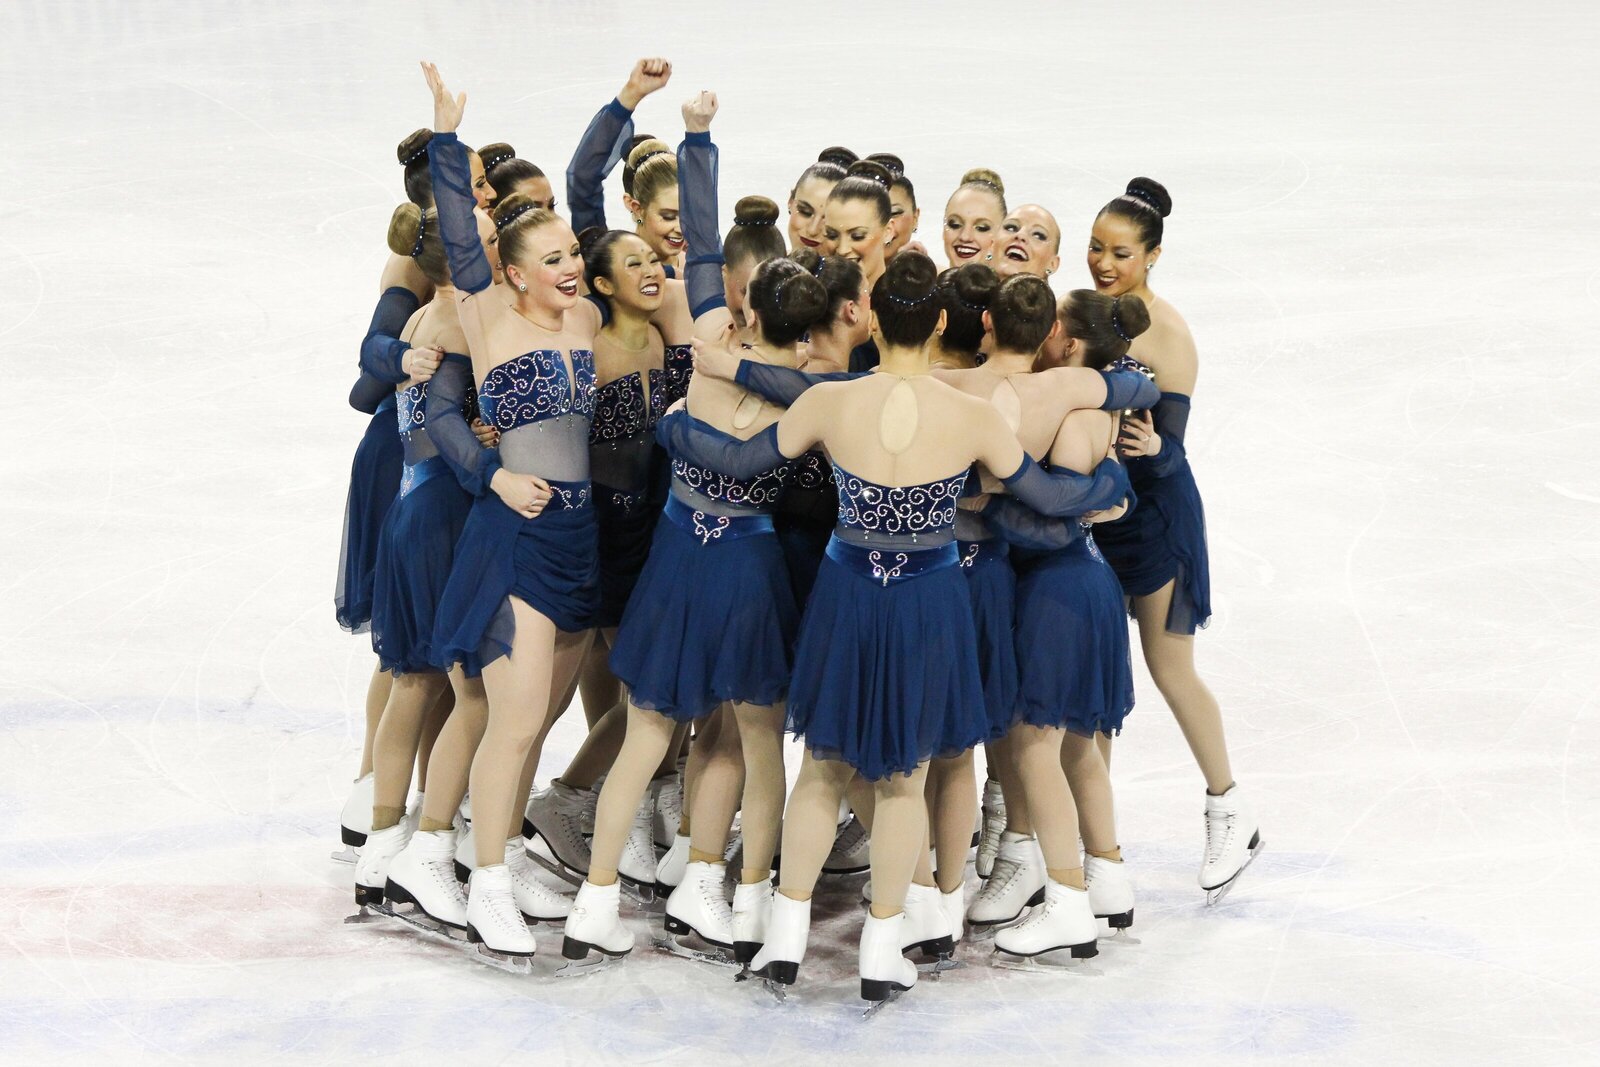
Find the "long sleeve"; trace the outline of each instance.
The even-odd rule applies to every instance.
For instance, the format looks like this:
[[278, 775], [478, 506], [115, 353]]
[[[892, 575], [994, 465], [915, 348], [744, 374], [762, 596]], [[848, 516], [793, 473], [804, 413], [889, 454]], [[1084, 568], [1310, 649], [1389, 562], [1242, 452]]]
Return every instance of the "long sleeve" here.
[[363, 373], [395, 386], [409, 378], [402, 366], [404, 355], [412, 346], [399, 338], [411, 316], [418, 310], [420, 303], [414, 293], [400, 285], [387, 288], [380, 297], [360, 349], [359, 363]]
[[357, 379], [348, 396], [348, 403], [353, 409], [368, 415], [374, 414], [385, 398], [394, 395], [394, 386], [363, 372]]
[[477, 293], [489, 288], [493, 281], [492, 271], [483, 250], [473, 213], [475, 202], [471, 192], [471, 176], [466, 150], [454, 132], [436, 133], [428, 145], [430, 171], [441, 232], [454, 286], [461, 292]]
[[721, 270], [724, 263], [721, 236], [718, 230], [718, 185], [719, 153], [708, 132], [687, 132], [678, 149], [679, 220], [686, 247], [684, 282], [692, 317], [697, 318], [709, 311], [727, 305]]
[[735, 376], [735, 383], [768, 401], [787, 407], [792, 405], [799, 396], [814, 385], [830, 382], [847, 381], [862, 376], [856, 373], [842, 372], [818, 374], [767, 364], [757, 360], [745, 359], [740, 361]]
[[1130, 370], [1100, 371], [1106, 385], [1106, 399], [1100, 410], [1112, 411], [1152, 408], [1162, 396], [1153, 381], [1139, 372]]
[[1046, 471], [1025, 454], [1023, 461], [1016, 471], [1002, 480], [1011, 493], [1041, 513], [1052, 516], [1070, 516], [1113, 507], [1129, 493], [1128, 471], [1120, 464], [1110, 459], [1101, 461], [1092, 475], [1082, 475], [1072, 471]]
[[424, 424], [429, 438], [455, 474], [461, 485], [474, 496], [483, 496], [488, 490], [488, 480], [499, 466], [497, 450], [482, 447], [466, 420], [463, 407], [473, 383], [470, 359], [463, 355], [447, 352], [437, 371], [429, 381], [424, 413]]
[[1014, 498], [1002, 495], [993, 497], [980, 513], [988, 526], [1012, 545], [1028, 550], [1047, 551], [1066, 547], [1082, 537], [1081, 527], [1076, 518], [1045, 517]]
[[621, 160], [634, 134], [632, 112], [613, 98], [594, 117], [580, 139], [566, 173], [568, 202], [573, 232], [580, 234], [591, 226], [606, 227], [603, 181]]
[[1154, 427], [1162, 441], [1161, 451], [1155, 456], [1138, 458], [1145, 471], [1157, 477], [1166, 477], [1188, 466], [1184, 441], [1187, 424], [1191, 411], [1191, 398], [1184, 394], [1163, 392], [1152, 409]]
[[778, 428], [776, 422], [749, 440], [740, 440], [693, 418], [686, 410], [681, 409], [668, 414], [658, 422], [656, 430], [657, 440], [671, 456], [735, 478], [750, 478], [788, 462], [788, 458], [779, 449], [777, 443]]

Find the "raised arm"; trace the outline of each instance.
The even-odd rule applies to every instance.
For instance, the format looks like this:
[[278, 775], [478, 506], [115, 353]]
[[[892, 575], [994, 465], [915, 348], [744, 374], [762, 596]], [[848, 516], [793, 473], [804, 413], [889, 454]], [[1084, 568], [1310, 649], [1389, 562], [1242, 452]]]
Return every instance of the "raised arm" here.
[[726, 304], [722, 273], [722, 242], [717, 223], [719, 152], [710, 137], [710, 125], [719, 104], [714, 93], [703, 91], [683, 104], [685, 136], [678, 149], [679, 222], [686, 241], [685, 282], [691, 316], [697, 319], [707, 312]]
[[637, 61], [623, 89], [597, 113], [581, 137], [567, 171], [567, 193], [573, 231], [579, 233], [591, 226], [606, 227], [603, 181], [623, 158], [634, 133], [632, 114], [644, 97], [666, 85], [671, 75], [671, 64], [662, 58], [648, 58]]

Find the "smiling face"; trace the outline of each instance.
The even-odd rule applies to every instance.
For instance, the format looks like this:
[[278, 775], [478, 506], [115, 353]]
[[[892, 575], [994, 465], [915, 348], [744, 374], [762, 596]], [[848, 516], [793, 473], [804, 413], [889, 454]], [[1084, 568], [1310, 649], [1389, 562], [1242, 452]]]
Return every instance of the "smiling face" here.
[[649, 204], [644, 206], [637, 232], [662, 260], [675, 261], [684, 248], [684, 240], [679, 219], [679, 202], [676, 184], [663, 189]]
[[631, 235], [617, 239], [610, 251], [610, 271], [606, 277], [596, 279], [596, 291], [610, 299], [613, 304], [647, 313], [657, 311], [663, 302], [665, 273], [658, 255], [642, 238]]
[[979, 187], [965, 186], [952, 195], [946, 206], [943, 233], [944, 245], [950, 266], [960, 266], [973, 262], [994, 262], [988, 258], [993, 255], [1004, 213], [999, 198], [991, 191]]
[[788, 238], [791, 252], [803, 248], [819, 249], [823, 239], [823, 214], [829, 194], [837, 183], [821, 177], [812, 177], [798, 184], [788, 202]]
[[1003, 220], [994, 268], [1003, 279], [1023, 273], [1045, 278], [1059, 267], [1060, 230], [1052, 214], [1040, 206], [1031, 204], [1019, 206]]
[[910, 242], [917, 227], [920, 213], [913, 202], [910, 193], [902, 186], [895, 185], [890, 188], [891, 212], [889, 240], [885, 250], [885, 258], [891, 258]]
[[[521, 299], [553, 312], [561, 312], [573, 307], [579, 299], [579, 282], [583, 267], [578, 243], [568, 224], [557, 218], [518, 236], [516, 259], [506, 263], [506, 280], [514, 286], [526, 285], [527, 293], [519, 293]], [[502, 249], [507, 244], [502, 234]]]
[[888, 227], [879, 214], [879, 209], [869, 200], [852, 197], [848, 199], [832, 197], [825, 208], [821, 252], [825, 255], [837, 255], [846, 260], [858, 263], [866, 277], [876, 279], [884, 270], [885, 244]]
[[1132, 221], [1116, 215], [1102, 214], [1095, 219], [1087, 252], [1087, 263], [1094, 288], [1113, 297], [1140, 290], [1146, 284], [1148, 268], [1160, 254], [1159, 246], [1146, 252], [1139, 229]]

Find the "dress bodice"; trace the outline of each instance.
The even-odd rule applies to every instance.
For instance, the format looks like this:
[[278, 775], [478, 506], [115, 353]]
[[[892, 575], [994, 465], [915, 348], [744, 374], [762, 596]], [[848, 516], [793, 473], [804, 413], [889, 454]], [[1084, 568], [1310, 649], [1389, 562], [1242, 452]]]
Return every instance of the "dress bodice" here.
[[777, 505], [790, 481], [792, 468], [788, 463], [748, 478], [736, 478], [675, 457], [671, 465], [675, 483], [696, 497], [744, 509], [767, 511]]
[[572, 373], [570, 377], [560, 350], [549, 349], [531, 351], [500, 364], [487, 373], [478, 390], [480, 407], [488, 422], [503, 434], [532, 423], [567, 415], [576, 415], [589, 419], [595, 413], [596, 383], [593, 351], [585, 349], [570, 350]]
[[869, 542], [888, 540], [898, 542], [936, 545], [952, 540], [959, 498], [969, 473], [965, 471], [945, 479], [908, 486], [883, 486], [852, 474], [835, 463], [833, 467], [838, 493], [838, 535], [852, 541]]
[[670, 345], [664, 349], [663, 368], [649, 370], [651, 422], [652, 428], [670, 406], [677, 401], [686, 397], [693, 366], [693, 348], [688, 345]]

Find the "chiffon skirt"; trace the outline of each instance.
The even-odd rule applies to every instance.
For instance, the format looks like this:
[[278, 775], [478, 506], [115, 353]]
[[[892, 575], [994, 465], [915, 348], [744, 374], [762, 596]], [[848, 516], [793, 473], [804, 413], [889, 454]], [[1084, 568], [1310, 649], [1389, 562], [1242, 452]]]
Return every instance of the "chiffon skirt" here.
[[398, 494], [404, 461], [392, 393], [372, 415], [352, 461], [335, 594], [335, 615], [340, 626], [355, 634], [369, 628], [373, 605], [374, 575], [381, 533], [388, 511]]

